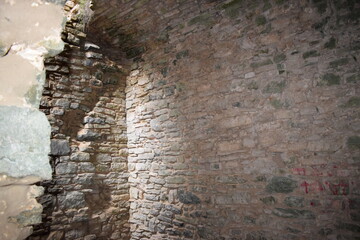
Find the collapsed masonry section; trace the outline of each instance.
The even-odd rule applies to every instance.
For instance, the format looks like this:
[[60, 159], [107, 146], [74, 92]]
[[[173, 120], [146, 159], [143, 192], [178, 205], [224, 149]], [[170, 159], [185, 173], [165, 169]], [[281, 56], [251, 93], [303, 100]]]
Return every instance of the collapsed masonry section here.
[[82, 11], [74, 1], [68, 1], [65, 7], [69, 15], [63, 35], [63, 40], [66, 44], [63, 52], [57, 56], [45, 59], [45, 65], [47, 74], [45, 87], [40, 105], [40, 109], [46, 114], [51, 125], [51, 164], [53, 168], [53, 179], [40, 184], [45, 187], [45, 194], [38, 200], [44, 205], [43, 224], [35, 226], [33, 235], [28, 239], [127, 239], [129, 232], [128, 220], [129, 216], [129, 198], [127, 166], [127, 150], [125, 100], [125, 86], [126, 70], [120, 67], [101, 54], [100, 47], [87, 41], [84, 31], [84, 24], [79, 16]]

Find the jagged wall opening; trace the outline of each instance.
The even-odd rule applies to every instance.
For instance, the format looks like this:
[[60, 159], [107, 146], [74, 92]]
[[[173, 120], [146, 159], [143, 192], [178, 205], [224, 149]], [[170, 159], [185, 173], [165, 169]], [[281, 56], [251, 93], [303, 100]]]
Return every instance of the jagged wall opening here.
[[[92, 8], [94, 12], [88, 26], [86, 39], [100, 46], [100, 51], [126, 68], [126, 84], [107, 89], [104, 94], [121, 89], [121, 110], [113, 111], [116, 116], [120, 113], [122, 127], [126, 130], [127, 146], [115, 141], [113, 147], [122, 149], [129, 154], [120, 158], [127, 167], [107, 176], [98, 173], [96, 167], [102, 160], [90, 160], [101, 153], [91, 149], [107, 149], [113, 158], [117, 153], [102, 144], [114, 135], [104, 130], [105, 139], [93, 132], [93, 127], [83, 128], [88, 123], [100, 125], [102, 123], [85, 122], [68, 151], [89, 153], [90, 157], [74, 155], [58, 157], [57, 169], [75, 177], [60, 177], [54, 186], [64, 185], [70, 196], [58, 194], [64, 199], [64, 211], [53, 211], [53, 239], [253, 239], [353, 239], [359, 237], [359, 112], [359, 20], [360, 4], [354, 1], [319, 1], [239, 0], [217, 1], [199, 0], [143, 1], [95, 0]], [[111, 181], [121, 177], [120, 186], [128, 187], [129, 197], [123, 191], [125, 212], [120, 225], [107, 223], [118, 216], [117, 212], [99, 211], [99, 215], [88, 214], [99, 202], [86, 198], [88, 189], [97, 198], [99, 191], [84, 187], [87, 182], [79, 178], [78, 169], [82, 169], [82, 157], [86, 167], [108, 187]], [[87, 66], [87, 60], [100, 57], [95, 49], [92, 55], [74, 46], [73, 53], [68, 59], [70, 71], [77, 72], [71, 80], [74, 85], [89, 84], [97, 77], [94, 62]], [[99, 97], [100, 103], [95, 100], [88, 100], [97, 104], [94, 109], [79, 102], [80, 119], [106, 105], [112, 96]], [[57, 150], [67, 137], [59, 128], [59, 139], [54, 142]], [[66, 209], [78, 202], [85, 203], [76, 211]], [[94, 138], [96, 147], [80, 144]], [[63, 85], [60, 76], [55, 82], [60, 92]], [[69, 29], [68, 41], [78, 42]], [[72, 109], [71, 119], [76, 118], [78, 112]], [[78, 185], [71, 180], [78, 179]]]

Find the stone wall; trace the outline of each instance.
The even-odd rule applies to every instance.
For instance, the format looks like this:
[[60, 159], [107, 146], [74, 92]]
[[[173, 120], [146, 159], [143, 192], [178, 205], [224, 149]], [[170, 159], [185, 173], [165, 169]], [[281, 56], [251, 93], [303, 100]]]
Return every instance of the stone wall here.
[[208, 1], [146, 1], [94, 1], [94, 16], [88, 30], [101, 36], [103, 42], [121, 50], [136, 61], [127, 79], [126, 96], [128, 145], [129, 151], [128, 162], [130, 190], [130, 209], [131, 239], [352, 239], [359, 238], [359, 100], [359, 3], [352, 1]]
[[45, 195], [38, 200], [44, 205], [43, 223], [35, 227], [34, 234], [28, 239], [89, 239], [127, 239], [129, 228], [128, 223], [129, 193], [127, 180], [128, 176], [126, 156], [127, 156], [125, 114], [125, 84], [126, 70], [116, 65], [101, 53], [103, 49], [89, 41], [85, 32], [86, 23], [84, 15], [92, 12], [83, 2], [67, 1], [64, 8], [68, 19], [62, 37], [65, 44], [65, 49], [60, 55], [45, 59], [46, 75], [46, 82], [40, 106], [42, 111], [46, 114], [51, 125], [51, 164], [53, 168], [53, 180], [41, 182], [45, 189]]
[[6, 1], [0, 0], [0, 7], [0, 70], [1, 74], [0, 79], [0, 188], [0, 240], [14, 240], [26, 238], [32, 231], [32, 225], [41, 222], [41, 216], [42, 206], [34, 199], [43, 193], [43, 188], [31, 184], [42, 180], [51, 178], [51, 170], [48, 159], [48, 155], [50, 148], [50, 126], [44, 114], [39, 111], [39, 104], [45, 78], [43, 63], [44, 57], [54, 55], [61, 51], [63, 46], [60, 36], [64, 16], [61, 7], [53, 4], [20, 0], [16, 1]]
[[359, 210], [359, 153], [359, 85], [360, 73], [358, 67], [360, 44], [359, 37], [360, 5], [356, 1], [346, 0], [333, 1], [235, 0], [230, 1], [200, 0], [139, 1], [131, 0], [95, 1], [68, 2], [64, 8], [69, 12], [69, 20], [64, 32], [65, 50], [61, 55], [46, 60], [47, 81], [41, 104], [42, 110], [47, 114], [52, 127], [52, 163], [54, 170], [53, 181], [45, 182], [45, 197], [41, 200], [45, 207], [44, 224], [38, 227], [31, 239], [231, 239], [356, 239], [360, 237]]

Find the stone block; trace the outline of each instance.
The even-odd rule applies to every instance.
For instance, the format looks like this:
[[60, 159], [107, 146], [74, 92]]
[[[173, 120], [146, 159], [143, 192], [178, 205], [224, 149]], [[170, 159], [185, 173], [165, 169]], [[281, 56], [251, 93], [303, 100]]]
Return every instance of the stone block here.
[[200, 204], [201, 201], [200, 201], [199, 197], [198, 197], [194, 194], [190, 192], [182, 191], [178, 191], [178, 198], [181, 203], [188, 204]]
[[90, 159], [90, 154], [85, 152], [76, 152], [71, 154], [70, 159], [72, 161], [81, 161], [79, 162], [89, 161]]
[[59, 156], [69, 155], [70, 153], [70, 149], [69, 144], [67, 140], [59, 139], [53, 139], [52, 138], [50, 147], [51, 147], [50, 155]]
[[266, 186], [266, 190], [269, 192], [280, 193], [289, 193], [293, 191], [297, 186], [297, 182], [294, 180], [290, 178], [286, 177], [276, 176], [271, 179], [270, 183]]

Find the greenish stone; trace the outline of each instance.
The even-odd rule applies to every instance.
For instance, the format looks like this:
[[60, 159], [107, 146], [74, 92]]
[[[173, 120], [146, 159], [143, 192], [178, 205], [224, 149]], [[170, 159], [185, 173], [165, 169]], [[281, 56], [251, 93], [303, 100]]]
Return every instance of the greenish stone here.
[[264, 204], [269, 205], [274, 205], [276, 203], [276, 199], [272, 196], [267, 196], [269, 197], [265, 197], [260, 199]]
[[331, 37], [328, 42], [327, 41], [324, 45], [325, 48], [330, 49], [334, 49], [336, 46], [336, 39], [333, 37]]
[[360, 226], [355, 224], [342, 222], [340, 222], [335, 226], [339, 229], [347, 230], [349, 231], [356, 232], [360, 232]]
[[222, 6], [223, 9], [237, 8], [240, 7], [240, 6], [243, 2], [243, 0], [232, 0], [234, 1], [230, 1], [230, 2], [223, 5]]
[[256, 181], [261, 182], [265, 182], [267, 180], [265, 176], [263, 175], [258, 176], [256, 177]]
[[209, 14], [203, 14], [201, 15], [200, 15], [191, 19], [188, 23], [189, 26], [191, 26], [195, 24], [198, 24], [208, 26], [213, 24], [214, 22], [213, 17]]
[[288, 178], [289, 177], [276, 176], [275, 178], [274, 176], [266, 187], [266, 189], [268, 192], [281, 193], [289, 193], [293, 191], [297, 186], [297, 182], [292, 179]]
[[178, 193], [178, 197], [180, 202], [186, 204], [200, 204], [201, 202], [199, 198], [194, 194], [190, 192], [186, 192], [181, 190]]
[[284, 199], [284, 204], [285, 204], [290, 207], [303, 207], [304, 205], [304, 199], [303, 197], [289, 196]]
[[346, 79], [347, 82], [350, 83], [355, 83], [359, 81], [360, 81], [360, 74], [355, 74], [351, 76]]
[[330, 62], [330, 65], [328, 65], [332, 68], [337, 68], [337, 67], [345, 65], [349, 63], [349, 59], [347, 58], [344, 58], [340, 59]]
[[269, 65], [273, 63], [270, 59], [266, 59], [266, 60], [259, 62], [255, 62], [250, 64], [250, 67], [254, 68], [258, 68], [264, 66]]
[[360, 105], [360, 97], [352, 97], [343, 105], [341, 106], [345, 108], [359, 107]]
[[176, 54], [176, 57], [177, 59], [181, 59], [189, 56], [189, 50], [183, 50], [185, 51], [181, 51]]
[[267, 21], [265, 17], [261, 15], [261, 16], [256, 17], [255, 22], [257, 26], [264, 25], [265, 25]]
[[273, 60], [275, 63], [279, 63], [285, 60], [286, 60], [286, 55], [282, 53], [283, 54], [279, 54], [275, 56], [274, 56]]
[[278, 82], [275, 81], [271, 82], [267, 85], [263, 91], [265, 93], [282, 93], [286, 85], [286, 82], [284, 81]]
[[321, 55], [315, 50], [310, 50], [312, 51], [308, 51], [303, 54], [303, 58], [306, 59], [311, 57], [315, 57]]
[[328, 86], [337, 85], [341, 84], [340, 83], [340, 76], [336, 75], [332, 73], [327, 73], [322, 76], [322, 84], [324, 84]]
[[281, 109], [284, 105], [285, 104], [280, 101], [281, 100], [276, 99], [272, 99], [271, 98], [270, 103], [275, 109]]
[[352, 136], [348, 138], [347, 142], [347, 146], [351, 149], [360, 149], [360, 137], [358, 136]]
[[310, 219], [315, 219], [315, 214], [311, 211], [307, 210], [291, 209], [275, 208], [272, 213], [277, 216], [285, 218], [293, 218]]

